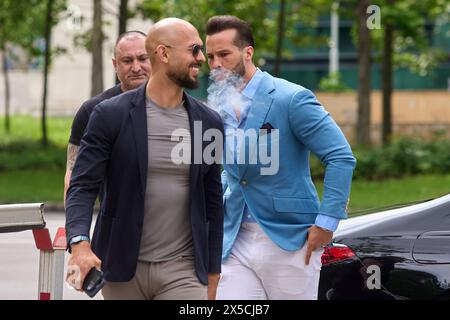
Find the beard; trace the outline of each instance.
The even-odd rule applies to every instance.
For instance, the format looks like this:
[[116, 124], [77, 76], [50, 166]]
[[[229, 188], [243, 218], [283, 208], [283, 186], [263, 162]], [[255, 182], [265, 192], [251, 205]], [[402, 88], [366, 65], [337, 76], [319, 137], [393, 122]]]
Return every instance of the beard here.
[[[190, 89], [197, 89], [199, 86], [199, 82], [198, 78], [193, 79], [189, 77], [189, 69], [187, 72], [183, 72], [180, 70], [168, 70], [167, 73], [168, 78], [178, 85], [183, 88]], [[193, 65], [189, 66], [192, 67]]]
[[239, 76], [243, 77], [245, 75], [246, 71], [246, 69], [244, 63], [243, 57], [241, 54], [241, 58], [240, 60], [232, 69], [232, 71], [239, 75]]
[[228, 69], [222, 67], [218, 67], [211, 70], [210, 75], [210, 80], [217, 83], [223, 81], [223, 80], [228, 81], [236, 86], [243, 86], [243, 78], [246, 73], [246, 69], [244, 63], [243, 57], [241, 54], [241, 58], [235, 66]]

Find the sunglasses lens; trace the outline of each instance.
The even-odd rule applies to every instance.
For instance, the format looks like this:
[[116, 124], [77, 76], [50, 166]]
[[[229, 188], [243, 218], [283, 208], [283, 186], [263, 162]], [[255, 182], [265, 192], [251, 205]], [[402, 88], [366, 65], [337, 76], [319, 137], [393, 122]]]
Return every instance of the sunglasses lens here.
[[201, 50], [203, 49], [202, 46], [196, 44], [194, 45], [193, 45], [192, 49], [192, 53], [194, 57], [197, 57]]

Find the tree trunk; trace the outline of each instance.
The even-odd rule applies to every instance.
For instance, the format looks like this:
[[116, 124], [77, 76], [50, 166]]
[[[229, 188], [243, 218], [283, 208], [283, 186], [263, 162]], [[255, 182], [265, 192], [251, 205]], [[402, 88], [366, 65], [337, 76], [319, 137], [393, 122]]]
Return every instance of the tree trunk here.
[[128, 10], [128, 0], [120, 0], [119, 13], [119, 35], [127, 31]]
[[392, 134], [392, 117], [391, 112], [392, 108], [391, 103], [392, 93], [393, 87], [392, 82], [393, 62], [392, 64], [393, 52], [393, 25], [389, 22], [385, 24], [384, 33], [383, 59], [382, 64], [382, 75], [383, 107], [383, 118], [382, 139], [383, 145], [389, 144]]
[[92, 37], [92, 59], [91, 92], [91, 96], [95, 96], [103, 91], [103, 54], [102, 45], [103, 41], [102, 24], [102, 5], [101, 0], [93, 0], [94, 4], [93, 32]]
[[284, 0], [280, 0], [280, 4], [278, 24], [278, 33], [276, 49], [275, 63], [274, 70], [274, 75], [277, 77], [281, 76], [280, 75], [280, 71], [282, 56], [283, 41], [285, 30], [285, 13], [286, 1]]
[[359, 145], [371, 146], [371, 138], [370, 134], [371, 130], [371, 61], [371, 39], [369, 30], [366, 23], [367, 19], [366, 9], [370, 5], [369, 0], [360, 0], [357, 8], [358, 26], [358, 65], [359, 73], [358, 78], [359, 82], [358, 91], [358, 111], [356, 140]]
[[[128, 10], [128, 0], [120, 0], [119, 11], [119, 27], [118, 34], [119, 36], [125, 32], [127, 31]], [[115, 79], [116, 84], [117, 84], [121, 83], [116, 74]]]
[[5, 132], [10, 134], [10, 85], [9, 72], [7, 64], [7, 60], [8, 52], [5, 44], [3, 43], [1, 48], [2, 54], [2, 66], [4, 77], [5, 102]]
[[47, 0], [47, 11], [46, 13], [47, 17], [45, 27], [45, 51], [44, 74], [44, 86], [43, 91], [42, 114], [42, 143], [45, 148], [48, 144], [47, 132], [46, 119], [47, 105], [48, 83], [48, 74], [50, 62], [51, 54], [51, 30], [53, 22], [52, 21], [54, 0]]

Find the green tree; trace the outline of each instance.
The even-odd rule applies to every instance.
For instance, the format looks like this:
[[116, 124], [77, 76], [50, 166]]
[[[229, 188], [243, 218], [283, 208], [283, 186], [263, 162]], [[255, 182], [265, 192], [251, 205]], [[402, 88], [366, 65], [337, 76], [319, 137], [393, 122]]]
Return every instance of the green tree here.
[[357, 6], [357, 19], [356, 26], [358, 37], [357, 45], [358, 51], [358, 102], [358, 106], [356, 136], [357, 144], [369, 146], [371, 145], [370, 127], [371, 121], [371, 63], [372, 65], [371, 52], [372, 44], [370, 32], [367, 26], [367, 9], [370, 4], [370, 0], [359, 0]]
[[[57, 46], [52, 52], [52, 29], [59, 21], [59, 13], [66, 9], [66, 0], [47, 0], [45, 3], [45, 14], [36, 17], [36, 21], [42, 29], [40, 29], [45, 40], [45, 49], [43, 53], [44, 57], [44, 63], [43, 74], [44, 82], [42, 100], [41, 125], [42, 135], [42, 145], [46, 148], [48, 144], [47, 131], [47, 107], [48, 85], [48, 75], [54, 54], [60, 53], [66, 51]], [[43, 21], [41, 20], [42, 16], [46, 17]]]
[[8, 61], [13, 58], [9, 49], [13, 46], [19, 46], [28, 50], [34, 45], [29, 41], [31, 37], [29, 36], [31, 29], [32, 21], [30, 18], [28, 10], [30, 5], [29, 1], [2, 0], [0, 3], [0, 49], [2, 57], [2, 69], [4, 76], [4, 87], [5, 95], [4, 99], [5, 109], [5, 128], [6, 132], [10, 132], [10, 82]]
[[286, 16], [286, 0], [280, 0], [278, 21], [277, 32], [276, 52], [274, 70], [274, 75], [277, 77], [281, 76], [280, 75], [280, 71], [282, 55], [283, 44], [284, 36], [286, 30], [285, 26]]
[[[371, 77], [373, 38], [372, 31], [368, 26], [369, 14], [368, 7], [372, 5], [372, 0], [341, 0], [339, 3], [339, 13], [340, 17], [353, 22], [351, 33], [354, 45], [357, 49], [358, 78], [357, 99], [357, 112], [356, 135], [356, 143], [360, 145], [370, 146], [372, 142], [370, 133], [371, 115], [371, 103], [370, 99], [372, 90]], [[332, 75], [327, 77], [332, 80]]]
[[94, 10], [93, 18], [92, 41], [92, 59], [91, 82], [91, 96], [94, 96], [102, 92], [104, 88], [103, 81], [103, 40], [104, 40], [102, 28], [103, 23], [102, 4], [102, 0], [93, 0], [93, 12]]
[[[120, 0], [119, 7], [119, 13], [118, 20], [119, 24], [118, 35], [120, 35], [127, 31], [127, 24], [128, 20], [130, 17], [130, 11], [128, 7], [128, 0]], [[119, 84], [120, 82], [116, 74], [115, 79], [116, 84]]]
[[[354, 43], [358, 49], [358, 58], [359, 72], [357, 134], [357, 142], [366, 145], [370, 145], [370, 117], [371, 65], [373, 60], [381, 62], [382, 66], [382, 77], [381, 84], [383, 95], [383, 120], [382, 141], [387, 145], [392, 135], [392, 126], [391, 105], [393, 86], [393, 72], [396, 67], [408, 67], [411, 72], [426, 76], [444, 57], [443, 53], [433, 48], [430, 39], [429, 29], [434, 26], [434, 22], [441, 16], [448, 16], [450, 8], [447, 0], [376, 0], [372, 1], [364, 0], [340, 0], [340, 14], [351, 19], [357, 17], [352, 31]], [[380, 9], [381, 22], [379, 27], [369, 28], [367, 24], [369, 17], [367, 7], [373, 5]], [[357, 8], [357, 12], [355, 16], [355, 8]]]
[[1, 2], [0, 3], [0, 25], [2, 26], [0, 29], [0, 50], [2, 57], [2, 71], [4, 75], [4, 86], [5, 98], [4, 102], [5, 106], [5, 130], [8, 134], [10, 131], [10, 118], [9, 114], [10, 104], [10, 86], [8, 64], [8, 50], [7, 43], [11, 37], [9, 34], [11, 28], [9, 25], [15, 20], [22, 20], [24, 16], [18, 17], [20, 18], [14, 17], [17, 13], [10, 10], [12, 0], [6, 0]]
[[48, 74], [50, 65], [51, 53], [51, 43], [53, 16], [54, 4], [54, 0], [47, 0], [45, 28], [44, 34], [45, 38], [44, 65], [43, 77], [44, 77], [43, 95], [42, 110], [42, 117], [41, 121], [42, 125], [42, 143], [45, 148], [48, 144], [46, 120], [47, 106], [48, 80]]
[[[34, 57], [47, 56], [48, 52], [48, 57], [43, 59], [47, 62], [44, 68], [44, 84], [42, 114], [42, 128], [43, 144], [46, 145], [46, 128], [45, 124], [46, 102], [47, 90], [46, 79], [46, 75], [51, 64], [51, 57], [55, 54], [65, 52], [62, 48], [56, 47], [52, 50], [50, 46], [50, 41], [46, 41], [46, 48], [43, 52], [37, 45], [39, 40], [44, 39], [50, 40], [50, 35], [49, 31], [59, 20], [59, 15], [66, 7], [66, 0], [53, 0], [51, 4], [47, 1], [35, 0], [23, 0], [19, 1], [7, 0], [2, 0], [0, 3], [0, 50], [2, 51], [3, 71], [5, 74], [5, 109], [6, 117], [5, 125], [8, 132], [9, 130], [9, 109], [10, 89], [8, 71], [8, 67], [6, 61], [13, 58], [8, 49], [15, 46], [23, 49], [27, 53], [30, 60]], [[49, 15], [49, 7], [52, 13]]]
[[430, 26], [432, 30], [436, 19], [442, 16], [448, 16], [450, 12], [450, 6], [447, 0], [398, 0], [394, 1], [390, 0], [380, 0], [374, 2], [381, 7], [382, 24], [382, 28], [378, 30], [374, 30], [374, 43], [376, 47], [382, 54], [380, 58], [382, 62], [383, 117], [382, 142], [387, 145], [390, 142], [392, 134], [392, 93], [394, 88], [393, 81], [393, 71], [399, 67], [407, 67], [413, 72], [423, 75], [427, 75], [445, 56], [443, 53], [435, 49], [430, 41]]
[[144, 0], [137, 4], [136, 11], [145, 18], [149, 18], [155, 21], [167, 17], [179, 17], [192, 23], [199, 31], [201, 35], [205, 35], [205, 26], [209, 17], [216, 15], [234, 15], [248, 22], [252, 27], [256, 45], [255, 58], [256, 65], [264, 65], [264, 58], [273, 58], [276, 66], [282, 58], [292, 58], [292, 52], [282, 44], [288, 42], [294, 46], [300, 46], [311, 45], [316, 40], [304, 34], [299, 34], [297, 28], [300, 22], [305, 25], [316, 25], [318, 14], [328, 11], [332, 0], [280, 0], [276, 2], [268, 0], [250, 0], [246, 1], [238, 0], [221, 1], [217, 0], [201, 0], [191, 1], [173, 0], [169, 1], [163, 0]]

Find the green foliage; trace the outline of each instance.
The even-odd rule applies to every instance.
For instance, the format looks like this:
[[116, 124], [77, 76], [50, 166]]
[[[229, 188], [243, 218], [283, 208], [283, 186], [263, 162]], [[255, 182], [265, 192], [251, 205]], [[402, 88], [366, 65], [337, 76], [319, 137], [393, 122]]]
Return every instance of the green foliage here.
[[[74, 35], [73, 42], [74, 47], [82, 49], [85, 49], [87, 52], [92, 53], [92, 47], [94, 32], [93, 28], [92, 27], [83, 32], [79, 32]], [[110, 38], [108, 35], [103, 32], [103, 27], [107, 27], [111, 25], [111, 21], [104, 21], [103, 19], [102, 28], [102, 33], [101, 37], [103, 42], [109, 40]]]
[[441, 50], [433, 48], [429, 48], [424, 51], [419, 53], [404, 52], [404, 53], [394, 56], [394, 63], [400, 67], [404, 67], [409, 69], [413, 73], [418, 74], [422, 76], [426, 76], [434, 69], [438, 66], [440, 62], [445, 60], [446, 54]]
[[[37, 0], [22, 0], [18, 1], [10, 0], [0, 0], [0, 50], [3, 50], [6, 44], [20, 47], [26, 51], [30, 58], [43, 55], [42, 49], [38, 45], [37, 41], [44, 38], [46, 18], [47, 1]], [[55, 0], [52, 23], [54, 27], [59, 21], [60, 15], [66, 8], [66, 0]], [[54, 47], [52, 54], [65, 53], [65, 49], [61, 47]]]
[[364, 210], [378, 208], [400, 204], [405, 204], [438, 197], [449, 193], [450, 179], [450, 173], [443, 175], [420, 175], [408, 177], [404, 177], [400, 179], [387, 179], [380, 181], [354, 180], [351, 189], [349, 209], [350, 213], [349, 215], [352, 216], [368, 212], [356, 212], [359, 210]]
[[17, 140], [13, 142], [6, 142], [2, 139], [0, 142], [0, 171], [20, 170], [29, 169], [49, 169], [53, 170], [58, 169], [64, 169], [66, 164], [66, 149], [57, 145], [51, 144], [45, 149], [42, 146], [40, 142], [32, 142], [24, 140]]
[[[65, 169], [67, 144], [72, 119], [60, 118], [50, 118], [48, 122], [49, 136], [50, 142], [48, 148], [44, 149], [40, 142], [40, 120], [29, 116], [16, 116], [11, 119], [11, 134], [7, 134], [3, 132], [3, 128], [0, 129], [0, 171], [20, 170], [29, 169]], [[2, 121], [3, 117], [0, 117], [0, 121]]]
[[35, 170], [18, 170], [0, 171], [0, 203], [22, 203], [45, 202], [47, 206], [52, 203], [57, 203], [60, 208], [62, 208], [63, 196], [63, 192], [64, 170], [39, 169]]
[[[435, 141], [428, 142], [412, 139], [402, 139], [395, 141], [388, 148], [377, 148], [369, 150], [355, 147], [354, 152], [358, 162], [351, 194], [350, 212], [361, 209], [366, 209], [436, 197], [449, 192], [450, 178], [450, 141], [437, 137]], [[66, 147], [70, 130], [71, 118], [49, 118], [49, 134], [51, 143], [47, 149], [43, 149], [39, 142], [39, 120], [31, 117], [12, 117], [12, 135], [6, 135], [0, 127], [0, 203], [20, 203], [40, 201], [62, 203], [63, 184], [66, 156]], [[319, 178], [323, 178], [323, 166], [317, 158], [311, 157], [311, 167], [319, 192], [323, 187]], [[402, 177], [403, 180], [384, 179], [389, 177]], [[436, 175], [416, 175], [423, 173], [436, 173]], [[369, 182], [364, 178], [374, 179]], [[414, 175], [410, 177], [403, 177], [405, 175]]]
[[[36, 142], [40, 141], [40, 127], [41, 123], [39, 118], [28, 116], [15, 116], [11, 118], [11, 133], [8, 135], [0, 125], [0, 145], [19, 143], [21, 141]], [[59, 147], [66, 148], [70, 133], [71, 124], [73, 119], [71, 118], [57, 117], [49, 117], [48, 122], [49, 140], [55, 145]], [[4, 118], [0, 116], [0, 123], [4, 122]]]
[[[435, 32], [434, 25], [437, 21], [448, 20], [450, 12], [450, 6], [447, 0], [396, 0], [390, 5], [388, 0], [379, 0], [372, 3], [380, 6], [381, 10], [382, 27], [388, 24], [393, 25], [394, 31], [393, 61], [395, 67], [406, 67], [412, 72], [424, 76], [431, 72], [438, 64], [446, 59], [446, 54], [440, 50], [432, 47], [433, 45], [429, 40], [429, 31]], [[383, 46], [384, 28], [371, 31], [374, 42], [374, 47], [379, 53], [376, 60], [382, 60], [381, 54]]]
[[[404, 178], [402, 177], [424, 174], [447, 174], [450, 170], [450, 141], [443, 138], [437, 138], [431, 141], [426, 141], [414, 138], [399, 138], [387, 146], [368, 149], [359, 147], [352, 149], [357, 160], [357, 165], [353, 176], [355, 180], [363, 179], [370, 180], [379, 180], [391, 178]], [[324, 173], [324, 168], [314, 156], [311, 160], [312, 173], [315, 178], [322, 178]]]
[[[444, 174], [450, 172], [450, 142], [443, 133], [437, 133], [432, 141], [410, 138], [402, 138], [395, 140], [389, 145], [385, 147], [376, 147], [369, 149], [362, 147], [354, 147], [353, 151], [357, 160], [357, 166], [354, 173], [354, 179], [361, 179], [376, 180], [401, 177], [420, 174]], [[71, 118], [49, 118], [49, 133], [51, 144], [47, 150], [41, 148], [39, 143], [40, 135], [40, 125], [39, 120], [32, 117], [21, 116], [12, 117], [11, 135], [6, 135], [0, 127], [0, 171], [4, 170], [46, 168], [59, 169], [65, 168], [67, 143], [70, 132]], [[311, 159], [311, 169], [313, 177], [319, 180], [323, 178], [324, 168], [320, 161], [314, 156]], [[0, 123], [4, 119], [0, 117]]]
[[319, 90], [327, 92], [344, 92], [350, 90], [349, 88], [342, 79], [342, 77], [340, 73], [331, 73], [321, 79], [319, 85]]
[[[234, 15], [246, 21], [251, 25], [255, 41], [255, 62], [259, 64], [265, 63], [262, 57], [274, 57], [277, 38], [277, 25], [279, 10], [279, 3], [267, 0], [250, 0], [246, 1], [238, 0], [223, 1], [215, 0], [199, 0], [193, 1], [171, 0], [144, 0], [136, 6], [136, 11], [145, 18], [149, 18], [155, 21], [168, 17], [176, 17], [184, 19], [193, 24], [199, 31], [202, 37], [205, 33], [205, 28], [207, 21], [211, 16], [218, 15]], [[297, 27], [300, 22], [305, 25], [313, 25], [317, 23], [317, 18], [321, 13], [329, 11], [331, 0], [320, 0], [312, 1], [308, 0], [286, 1], [286, 30], [285, 37], [295, 46], [310, 44], [308, 37], [298, 32]], [[291, 54], [288, 48], [284, 48], [283, 55], [288, 58]]]
[[[430, 73], [440, 62], [445, 61], [446, 57], [446, 53], [433, 47], [433, 43], [429, 42], [429, 31], [436, 32], [434, 27], [448, 23], [450, 15], [450, 6], [447, 0], [396, 0], [390, 5], [387, 0], [373, 0], [370, 5], [378, 5], [381, 10], [381, 29], [375, 29], [370, 31], [373, 42], [373, 46], [375, 53], [375, 60], [379, 62], [384, 58], [381, 56], [383, 45], [385, 25], [389, 23], [394, 27], [393, 63], [395, 68], [402, 67], [407, 68], [412, 72], [424, 76]], [[358, 0], [346, 0], [341, 2], [340, 13], [342, 17], [350, 18], [355, 14], [355, 10]], [[354, 44], [358, 45], [358, 40], [355, 23], [352, 28], [351, 33]], [[428, 29], [431, 26], [433, 30]]]

